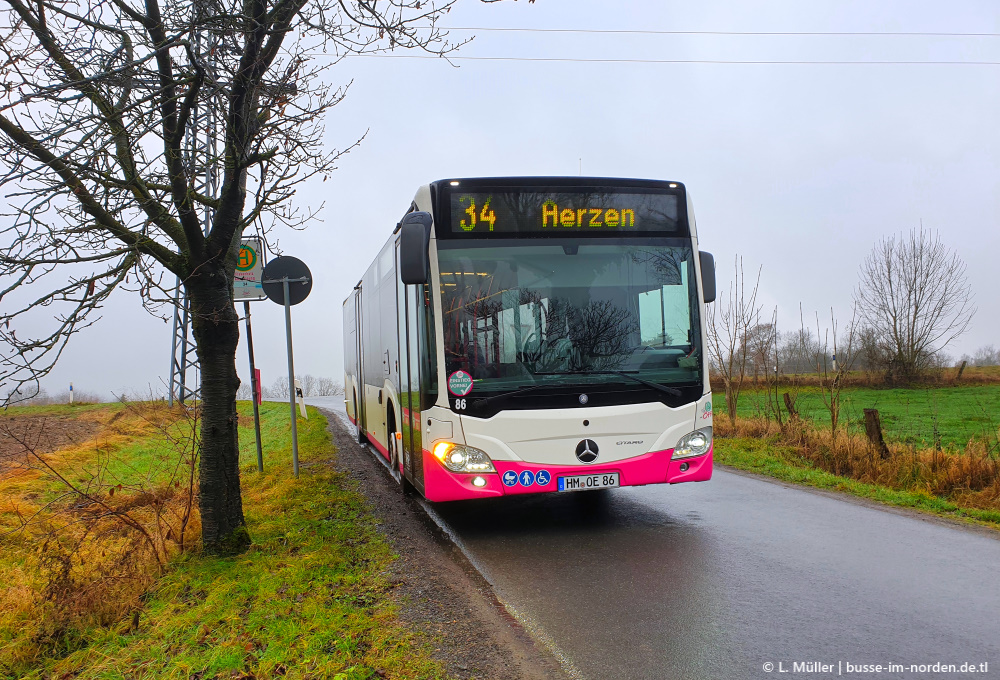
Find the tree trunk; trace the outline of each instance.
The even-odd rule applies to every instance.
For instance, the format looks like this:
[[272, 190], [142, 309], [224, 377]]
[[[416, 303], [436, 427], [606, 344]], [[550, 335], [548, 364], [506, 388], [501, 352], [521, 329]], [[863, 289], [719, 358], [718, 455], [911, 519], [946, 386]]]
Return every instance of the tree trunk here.
[[195, 273], [186, 282], [192, 313], [192, 327], [200, 363], [202, 412], [199, 470], [199, 503], [204, 550], [217, 554], [238, 554], [251, 544], [243, 513], [239, 473], [238, 417], [236, 407], [236, 393], [240, 382], [236, 372], [235, 357], [239, 337], [238, 316], [233, 305], [230, 282], [221, 263], [210, 260], [195, 268]]
[[884, 440], [881, 427], [879, 412], [875, 409], [864, 409], [865, 425], [866, 435], [883, 460], [890, 458], [890, 452]]

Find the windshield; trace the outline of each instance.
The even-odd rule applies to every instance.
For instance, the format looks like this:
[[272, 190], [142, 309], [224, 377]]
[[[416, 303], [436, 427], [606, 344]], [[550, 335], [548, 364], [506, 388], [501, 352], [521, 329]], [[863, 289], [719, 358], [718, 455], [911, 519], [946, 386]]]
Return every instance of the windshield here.
[[539, 239], [450, 242], [438, 241], [446, 370], [451, 397], [475, 397], [537, 385], [623, 383], [644, 389], [621, 372], [664, 385], [701, 383], [699, 306], [691, 245], [684, 239], [602, 239], [598, 242], [579, 239]]

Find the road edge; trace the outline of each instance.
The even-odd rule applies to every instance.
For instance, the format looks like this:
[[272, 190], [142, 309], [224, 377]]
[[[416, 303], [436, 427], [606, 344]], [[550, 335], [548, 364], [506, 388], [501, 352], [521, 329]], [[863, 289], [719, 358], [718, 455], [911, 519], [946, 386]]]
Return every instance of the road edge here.
[[[342, 412], [325, 406], [314, 406], [327, 418], [328, 428], [338, 449], [337, 467], [359, 483], [359, 490], [367, 499], [380, 525], [380, 531], [403, 561], [407, 556], [407, 542], [414, 539], [406, 533], [416, 528], [400, 515], [401, 508], [407, 508], [411, 519], [425, 531], [427, 540], [437, 546], [439, 554], [433, 557], [451, 563], [450, 576], [466, 579], [464, 583], [451, 583], [439, 578], [432, 589], [451, 591], [456, 600], [464, 601], [475, 623], [484, 626], [494, 645], [509, 652], [509, 663], [502, 668], [487, 669], [487, 674], [471, 677], [500, 680], [544, 680], [560, 678], [582, 680], [582, 676], [541, 630], [499, 596], [493, 584], [451, 529], [424, 500], [413, 497], [404, 498], [386, 464], [368, 447], [357, 444], [353, 435], [353, 426]], [[461, 644], [450, 643], [446, 635], [437, 651], [450, 676], [463, 677], [467, 670], [452, 659], [461, 649]], [[408, 605], [399, 597], [396, 604], [403, 609]], [[415, 623], [412, 611], [404, 619]], [[425, 633], [435, 634], [424, 626], [417, 626]]]
[[845, 490], [822, 488], [808, 484], [794, 482], [728, 465], [715, 462], [715, 467], [726, 472], [767, 482], [788, 488], [796, 489], [838, 500], [846, 501], [863, 507], [885, 511], [896, 515], [924, 521], [941, 526], [960, 529], [1000, 541], [1000, 530], [980, 524], [973, 520], [958, 519], [944, 516], [925, 510], [886, 503], [854, 494]]

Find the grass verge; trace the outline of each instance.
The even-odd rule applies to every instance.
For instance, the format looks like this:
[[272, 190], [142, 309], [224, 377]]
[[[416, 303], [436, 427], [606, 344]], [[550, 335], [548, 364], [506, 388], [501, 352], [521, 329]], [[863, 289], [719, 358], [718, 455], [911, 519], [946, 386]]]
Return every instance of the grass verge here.
[[822, 470], [800, 455], [795, 447], [782, 443], [777, 435], [768, 437], [741, 437], [715, 438], [714, 460], [721, 464], [788, 482], [806, 485], [821, 489], [843, 492], [889, 505], [907, 508], [982, 525], [995, 529], [1000, 529], [1000, 511], [985, 509], [962, 507], [952, 501], [927, 492], [895, 489], [882, 485], [862, 482]]
[[[63, 634], [56, 644], [13, 638], [0, 639], [0, 677], [144, 678], [331, 678], [338, 680], [377, 678], [443, 678], [446, 673], [429, 655], [429, 650], [397, 621], [387, 569], [394, 558], [359, 493], [345, 476], [332, 470], [334, 453], [323, 416], [311, 408], [308, 421], [299, 420], [300, 479], [292, 478], [288, 409], [284, 404], [265, 404], [261, 410], [266, 472], [258, 474], [250, 404], [241, 404], [241, 461], [244, 510], [254, 545], [241, 557], [215, 558], [188, 551], [174, 558], [166, 572], [142, 596], [141, 609], [109, 626], [91, 625]], [[141, 452], [140, 460], [154, 459], [155, 445], [138, 438], [118, 450]], [[32, 560], [7, 554], [1, 557], [27, 566]]]

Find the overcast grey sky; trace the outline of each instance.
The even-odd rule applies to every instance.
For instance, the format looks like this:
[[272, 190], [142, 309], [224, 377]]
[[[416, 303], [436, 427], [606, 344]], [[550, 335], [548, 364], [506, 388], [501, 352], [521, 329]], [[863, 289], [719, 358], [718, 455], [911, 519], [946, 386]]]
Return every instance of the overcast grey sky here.
[[[337, 174], [298, 193], [302, 205], [324, 205], [319, 221], [305, 231], [276, 234], [282, 252], [304, 259], [316, 277], [311, 297], [293, 310], [296, 371], [342, 379], [341, 305], [422, 184], [441, 177], [579, 174], [609, 176], [670, 179], [684, 182], [693, 196], [701, 246], [717, 256], [721, 288], [727, 288], [735, 255], [741, 255], [748, 272], [761, 267], [762, 302], [768, 311], [777, 305], [781, 330], [798, 328], [798, 304], [826, 319], [831, 306], [847, 317], [860, 262], [880, 237], [925, 225], [965, 259], [978, 310], [969, 333], [947, 350], [953, 357], [1000, 340], [1000, 304], [994, 291], [1000, 240], [1000, 65], [661, 63], [598, 63], [579, 61], [456, 61], [398, 58], [354, 58], [328, 71], [333, 82], [355, 81], [346, 100], [327, 117], [327, 145], [343, 149], [368, 131], [364, 144], [343, 159]], [[811, 1], [724, 2], [545, 0], [484, 4], [464, 0], [446, 18], [446, 26], [764, 32], [925, 32], [1000, 33], [1000, 3], [990, 0]], [[726, 61], [1000, 61], [999, 37], [643, 35], [480, 31], [459, 56]], [[100, 393], [162, 391], [169, 371], [170, 327], [144, 313], [137, 297], [120, 294], [108, 304], [101, 322], [77, 336], [44, 386], [54, 394], [73, 381], [77, 390]], [[265, 385], [286, 372], [282, 308], [267, 301], [253, 303], [254, 345]], [[237, 354], [241, 376], [248, 376], [246, 347]]]

